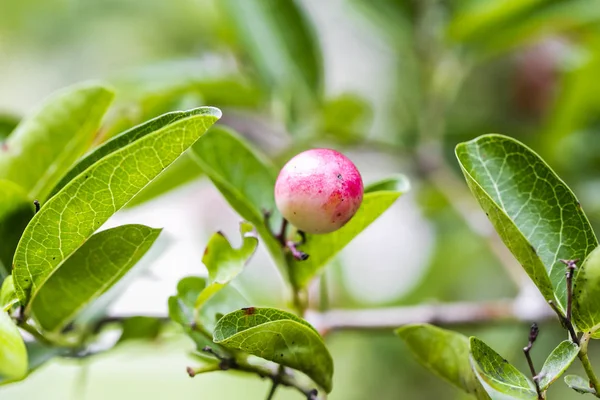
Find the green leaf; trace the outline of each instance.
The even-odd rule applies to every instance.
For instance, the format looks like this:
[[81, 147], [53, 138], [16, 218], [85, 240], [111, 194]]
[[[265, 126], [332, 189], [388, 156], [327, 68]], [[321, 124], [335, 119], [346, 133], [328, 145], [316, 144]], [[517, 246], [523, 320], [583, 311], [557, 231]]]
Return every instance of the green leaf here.
[[[208, 131], [192, 148], [196, 159], [203, 171], [208, 176], [230, 205], [241, 217], [254, 225], [260, 237], [274, 259], [282, 274], [287, 275], [285, 258], [280, 244], [273, 236], [269, 227], [265, 224], [263, 210], [272, 212], [272, 222], [279, 222], [281, 218], [275, 205], [274, 194], [274, 189], [277, 173], [275, 167], [269, 163], [267, 159], [255, 149], [251, 147], [248, 142], [231, 130], [222, 128], [217, 126]], [[223, 156], [235, 154], [235, 159]]]
[[301, 289], [310, 283], [311, 279], [323, 269], [329, 261], [355, 237], [366, 228], [382, 214], [404, 193], [410, 189], [409, 180], [405, 177], [401, 175], [372, 184], [366, 188], [361, 206], [355, 215], [347, 224], [337, 231], [327, 234], [317, 235], [307, 234], [305, 244], [298, 247], [310, 256], [307, 260], [299, 261], [289, 255], [288, 259], [293, 276], [293, 283]]
[[159, 336], [162, 326], [162, 321], [158, 318], [143, 316], [133, 316], [122, 321], [122, 333], [117, 343], [122, 343], [126, 341], [137, 340], [154, 340]]
[[168, 302], [169, 315], [170, 319], [182, 326], [185, 332], [196, 344], [198, 351], [201, 351], [204, 347], [212, 344], [211, 340], [205, 333], [198, 329], [199, 325], [195, 318], [195, 302], [199, 295], [206, 286], [206, 282], [204, 278], [196, 277], [185, 277], [178, 282], [177, 289], [177, 295], [169, 297]]
[[446, 330], [427, 324], [412, 324], [398, 329], [394, 332], [404, 341], [418, 361], [424, 366], [446, 381], [479, 399], [490, 399], [472, 371], [469, 359], [469, 341], [467, 337], [458, 333]]
[[15, 182], [24, 188], [29, 198], [44, 201], [52, 188], [77, 159], [83, 154], [90, 145], [103, 117], [113, 98], [113, 92], [102, 86], [90, 82], [73, 86], [56, 93], [48, 99], [31, 115], [23, 120], [5, 142], [0, 159], [0, 179], [6, 179]]
[[9, 310], [14, 305], [18, 303], [18, 299], [15, 292], [13, 280], [12, 275], [5, 278], [3, 282], [0, 291], [0, 306], [1, 310], [0, 311], [5, 312]]
[[579, 352], [579, 347], [569, 340], [565, 340], [558, 345], [547, 358], [539, 374], [541, 377], [539, 384], [541, 390], [544, 391], [564, 373], [576, 358]]
[[25, 345], [28, 358], [28, 365], [26, 374], [18, 378], [6, 378], [0, 377], [0, 385], [3, 385], [21, 380], [25, 378], [32, 372], [47, 362], [58, 356], [67, 354], [72, 349], [54, 346], [47, 346], [36, 341], [27, 341]]
[[575, 375], [567, 375], [564, 379], [565, 383], [572, 389], [581, 394], [596, 394], [596, 390], [590, 386], [590, 384], [588, 380], [582, 377]]
[[573, 320], [578, 330], [592, 332], [596, 338], [596, 332], [600, 327], [600, 246], [590, 253], [583, 263], [576, 276], [573, 290], [574, 294], [573, 299]]
[[10, 181], [0, 180], [0, 239], [0, 276], [0, 280], [9, 275], [12, 268], [12, 262], [15, 250], [19, 240], [26, 226], [34, 214], [34, 208], [33, 204], [27, 197], [27, 195], [23, 189]]
[[147, 186], [126, 205], [126, 207], [134, 207], [154, 199], [197, 179], [202, 175], [202, 171], [199, 166], [191, 156], [187, 150], [184, 154]]
[[[20, 121], [20, 117], [10, 114], [0, 113], [0, 139], [4, 139], [10, 135], [18, 125]], [[2, 145], [0, 142], [0, 146]]]
[[154, 229], [141, 225], [124, 225], [97, 233], [88, 240], [52, 274], [42, 287], [32, 302], [31, 309], [35, 317], [43, 329], [50, 332], [57, 332], [74, 319], [76, 315], [90, 303], [107, 291], [128, 272], [149, 249], [160, 234], [161, 229]]
[[369, 130], [368, 126], [372, 118], [372, 110], [368, 102], [363, 98], [348, 94], [344, 94], [328, 101], [323, 105], [322, 112], [322, 117], [320, 131], [332, 136], [336, 141], [346, 143], [354, 143], [363, 138]]
[[224, 235], [220, 231], [212, 236], [205, 250], [202, 261], [207, 268], [209, 273], [209, 284], [202, 290], [195, 303], [195, 308], [200, 309], [206, 302], [243, 271], [244, 267], [255, 252], [258, 245], [258, 241], [252, 225], [243, 221], [240, 225], [240, 230], [242, 238], [242, 246], [238, 249], [234, 249]]
[[317, 37], [309, 20], [295, 0], [286, 1], [260, 0], [247, 0], [242, 2], [233, 0], [225, 0], [221, 2], [227, 12], [239, 39], [245, 46], [248, 55], [254, 63], [267, 86], [281, 88], [289, 90], [306, 88], [314, 94], [320, 94], [323, 86], [323, 66]]
[[483, 342], [475, 337], [470, 337], [470, 347], [472, 367], [477, 377], [492, 399], [497, 400], [511, 399], [530, 400], [537, 400], [538, 397], [533, 384], [529, 379]]
[[172, 112], [162, 115], [130, 129], [116, 136], [87, 155], [69, 170], [56, 186], [52, 189], [52, 195], [56, 194], [72, 180], [92, 165], [103, 158], [139, 140], [181, 120], [197, 116], [216, 116], [221, 114], [216, 114], [213, 108], [200, 107], [193, 110]]
[[2, 311], [0, 314], [0, 376], [9, 379], [21, 379], [27, 372], [28, 361], [26, 347], [18, 329], [8, 314]]
[[485, 135], [457, 146], [456, 153], [469, 187], [506, 245], [521, 264], [547, 300], [558, 301], [561, 308], [566, 309], [565, 267], [559, 259], [585, 258], [598, 244], [596, 237], [576, 197], [568, 187], [536, 153], [518, 141], [502, 135]]
[[182, 119], [148, 134], [100, 159], [74, 178], [46, 203], [28, 225], [20, 241], [15, 254], [13, 274], [17, 293], [21, 302], [26, 305], [35, 296], [48, 277], [70, 256], [112, 215], [121, 208], [176, 159], [204, 133], [221, 115], [219, 110], [207, 107], [199, 114]]
[[333, 361], [322, 339], [315, 329], [305, 321], [288, 312], [269, 308], [257, 308], [252, 307], [239, 310], [226, 315], [219, 320], [213, 334], [213, 341], [228, 348], [241, 350], [248, 353], [303, 372], [329, 393], [332, 389]]

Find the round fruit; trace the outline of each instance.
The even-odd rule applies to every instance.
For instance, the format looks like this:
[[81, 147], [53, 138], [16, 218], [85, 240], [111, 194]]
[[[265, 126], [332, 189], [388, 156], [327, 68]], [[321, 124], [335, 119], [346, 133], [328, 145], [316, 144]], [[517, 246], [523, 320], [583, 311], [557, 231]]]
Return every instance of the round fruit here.
[[319, 234], [332, 232], [342, 227], [354, 216], [362, 201], [364, 188], [361, 175], [353, 163], [341, 153], [330, 149], [311, 149], [295, 156], [282, 168], [275, 184], [275, 199], [277, 207], [281, 213], [286, 219], [300, 230], [308, 233]]

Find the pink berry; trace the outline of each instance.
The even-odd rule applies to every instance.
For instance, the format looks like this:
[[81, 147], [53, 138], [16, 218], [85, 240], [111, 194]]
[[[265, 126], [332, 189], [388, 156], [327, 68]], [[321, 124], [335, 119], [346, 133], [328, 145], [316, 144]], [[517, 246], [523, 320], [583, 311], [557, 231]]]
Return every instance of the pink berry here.
[[320, 234], [332, 232], [342, 227], [355, 215], [361, 204], [364, 190], [361, 175], [353, 163], [347, 157], [336, 151], [329, 149], [311, 149], [295, 156], [282, 168], [275, 184], [275, 198], [276, 204], [283, 217], [299, 229], [307, 233]]

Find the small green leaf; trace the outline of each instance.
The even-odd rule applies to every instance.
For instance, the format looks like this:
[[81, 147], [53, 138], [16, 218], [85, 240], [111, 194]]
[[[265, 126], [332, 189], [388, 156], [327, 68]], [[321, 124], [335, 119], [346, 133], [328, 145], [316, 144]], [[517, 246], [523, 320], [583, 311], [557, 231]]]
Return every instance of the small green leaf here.
[[329, 393], [332, 389], [333, 361], [322, 339], [315, 329], [305, 321], [288, 312], [269, 308], [257, 308], [252, 307], [239, 310], [226, 315], [219, 320], [213, 334], [213, 341], [228, 348], [240, 350], [265, 359], [303, 372]]
[[565, 266], [559, 259], [584, 259], [598, 244], [596, 237], [576, 197], [568, 187], [536, 153], [518, 141], [502, 135], [485, 135], [468, 142], [459, 144], [455, 151], [469, 187], [506, 245], [521, 264], [547, 300], [558, 301], [559, 307], [566, 308]]
[[600, 247], [592, 251], [582, 264], [580, 269], [576, 276], [574, 285], [573, 308], [573, 317], [576, 327], [579, 331], [591, 331], [595, 335], [596, 332], [600, 327]]
[[541, 378], [539, 385], [541, 390], [544, 391], [565, 372], [575, 359], [579, 352], [579, 347], [569, 340], [565, 340], [558, 345], [547, 358], [539, 374]]
[[4, 279], [0, 291], [0, 306], [1, 310], [0, 311], [5, 312], [9, 310], [14, 305], [18, 303], [18, 299], [14, 288], [14, 284], [13, 279], [11, 275]]
[[[273, 236], [269, 228], [265, 223], [263, 211], [268, 211], [272, 213], [271, 219], [275, 222], [280, 221], [280, 216], [276, 209], [274, 197], [274, 189], [277, 173], [275, 167], [258, 151], [250, 146], [248, 142], [231, 130], [216, 126], [207, 132], [192, 148], [197, 161], [204, 172], [208, 176], [230, 205], [241, 217], [254, 225], [260, 237], [274, 259], [282, 274], [287, 277], [286, 263], [281, 246]], [[235, 159], [222, 155], [235, 154]]]
[[157, 318], [144, 316], [133, 316], [122, 321], [122, 333], [117, 343], [122, 343], [126, 341], [137, 340], [154, 340], [159, 336], [162, 326], [161, 320]]
[[198, 321], [195, 320], [195, 302], [199, 295], [206, 286], [205, 279], [198, 277], [185, 277], [178, 282], [177, 289], [177, 295], [169, 297], [168, 302], [169, 315], [170, 319], [182, 326], [185, 332], [196, 344], [198, 351], [201, 351], [204, 347], [212, 344], [212, 341], [203, 332], [198, 329]]
[[220, 231], [212, 236], [205, 250], [202, 261], [208, 269], [209, 275], [209, 284], [202, 290], [195, 303], [195, 308], [199, 309], [212, 297], [237, 276], [241, 273], [244, 267], [247, 263], [254, 253], [258, 245], [258, 240], [255, 235], [253, 226], [243, 221], [240, 225], [240, 230], [243, 242], [239, 249], [234, 249], [224, 235]]
[[141, 225], [125, 225], [106, 230], [94, 235], [87, 241], [52, 274], [39, 291], [31, 305], [31, 309], [35, 317], [43, 329], [50, 332], [58, 331], [74, 319], [76, 315], [90, 303], [107, 291], [128, 272], [149, 249], [160, 234], [161, 229], [154, 229]]
[[43, 202], [51, 189], [71, 166], [89, 147], [104, 115], [113, 98], [113, 92], [100, 85], [86, 83], [72, 86], [54, 94], [48, 99], [31, 115], [23, 120], [5, 142], [0, 159], [0, 179], [11, 180], [24, 188], [29, 198]]
[[162, 115], [130, 129], [116, 136], [93, 151], [82, 159], [68, 171], [56, 186], [52, 190], [52, 195], [56, 194], [72, 180], [93, 164], [105, 157], [157, 131], [184, 119], [196, 116], [214, 116], [214, 109], [202, 107], [186, 111], [182, 111], [172, 112]]
[[[28, 304], [51, 274], [70, 256], [112, 215], [121, 208], [175, 160], [205, 132], [221, 115], [220, 111], [206, 106], [200, 114], [185, 118], [152, 132], [125, 146], [103, 157], [74, 178], [45, 204], [28, 225], [18, 245], [14, 259], [14, 273], [15, 287], [20, 300], [24, 304]], [[112, 140], [120, 140], [119, 136]]]
[[395, 333], [404, 341], [418, 361], [424, 366], [445, 380], [468, 393], [475, 395], [477, 399], [490, 399], [472, 371], [469, 359], [469, 341], [467, 337], [458, 333], [446, 330], [427, 324], [415, 324], [405, 326], [396, 330]]
[[396, 334], [404, 341], [419, 363], [430, 370], [443, 379], [466, 392], [474, 395], [479, 399], [490, 399], [473, 373], [469, 359], [469, 339], [461, 334], [443, 329], [427, 324], [415, 324], [396, 329]]
[[361, 206], [355, 215], [347, 224], [337, 231], [327, 234], [318, 235], [306, 234], [306, 244], [299, 246], [301, 250], [309, 255], [308, 259], [303, 261], [295, 260], [291, 255], [288, 259], [293, 276], [293, 281], [297, 287], [302, 288], [306, 286], [315, 275], [319, 273], [334, 256], [340, 251], [355, 237], [366, 228], [382, 214], [404, 193], [409, 190], [410, 185], [407, 178], [401, 175], [393, 178], [386, 179], [366, 188]]
[[577, 392], [581, 394], [596, 394], [596, 390], [590, 386], [590, 384], [588, 380], [584, 378], [577, 375], [567, 375], [564, 379], [565, 383], [572, 389]]
[[0, 311], [0, 376], [9, 379], [21, 379], [27, 372], [28, 363], [26, 347], [18, 329], [10, 317], [6, 312]]
[[0, 277], [0, 281], [11, 273], [13, 256], [19, 240], [26, 226], [34, 214], [34, 206], [23, 189], [14, 183], [6, 180], [0, 180], [0, 239]]
[[492, 399], [497, 400], [511, 399], [528, 400], [537, 400], [538, 396], [533, 383], [524, 375], [492, 349], [483, 342], [475, 337], [470, 337], [470, 348], [472, 367], [477, 377]]

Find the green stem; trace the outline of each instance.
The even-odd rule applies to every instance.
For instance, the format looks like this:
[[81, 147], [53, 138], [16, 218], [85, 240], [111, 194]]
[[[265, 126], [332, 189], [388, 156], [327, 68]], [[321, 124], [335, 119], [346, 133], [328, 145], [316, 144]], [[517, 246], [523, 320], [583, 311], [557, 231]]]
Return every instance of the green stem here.
[[196, 369], [189, 367], [187, 369], [188, 374], [191, 378], [199, 374], [204, 373], [222, 370], [218, 364], [210, 364], [212, 365], [202, 366], [204, 367], [194, 368]]
[[580, 343], [580, 350], [578, 356], [583, 366], [587, 376], [589, 380], [590, 386], [594, 388], [596, 392], [595, 395], [596, 397], [600, 398], [600, 391], [599, 393], [600, 386], [600, 382], [597, 377], [594, 371], [590, 361], [588, 357], [588, 343], [592, 336], [587, 333], [582, 336]]
[[47, 345], [54, 346], [55, 344], [43, 335], [34, 327], [30, 325], [27, 322], [23, 322], [19, 324], [19, 327], [30, 334], [38, 341]]

